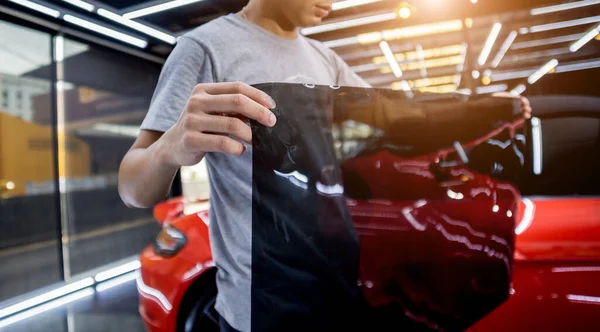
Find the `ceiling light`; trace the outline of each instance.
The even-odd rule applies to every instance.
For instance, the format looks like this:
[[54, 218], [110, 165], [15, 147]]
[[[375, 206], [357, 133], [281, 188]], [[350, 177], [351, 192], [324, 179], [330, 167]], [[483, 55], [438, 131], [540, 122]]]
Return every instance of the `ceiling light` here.
[[396, 90], [400, 90], [404, 91], [408, 98], [411, 99], [415, 96], [414, 95], [410, 86], [407, 81], [404, 80], [399, 82], [395, 82], [391, 85], [391, 89]]
[[[564, 48], [561, 48], [542, 51], [537, 51], [528, 53], [524, 53], [508, 56], [505, 58], [504, 62], [507, 63], [518, 62], [520, 61], [533, 59], [543, 57], [548, 58], [548, 57], [552, 58], [557, 56], [570, 53], [568, 47]], [[528, 74], [524, 77], [529, 76]]]
[[418, 59], [421, 65], [421, 75], [424, 77], [428, 76], [427, 75], [427, 71], [424, 64], [424, 55], [422, 46], [419, 44], [417, 44], [416, 48], [417, 56], [418, 54]]
[[456, 91], [457, 90], [457, 86], [453, 84], [448, 84], [446, 85], [442, 85], [427, 87], [420, 88], [419, 91], [423, 93], [451, 93]]
[[332, 10], [339, 10], [357, 6], [364, 5], [381, 1], [382, 0], [345, 0], [347, 1], [342, 1], [334, 2], [332, 5]]
[[137, 22], [133, 21], [122, 16], [107, 10], [101, 8], [97, 10], [99, 15], [124, 25], [139, 31], [153, 37], [166, 42], [170, 44], [175, 44], [177, 39], [173, 36], [166, 33]]
[[411, 15], [411, 10], [409, 7], [403, 6], [405, 7], [400, 8], [398, 12], [398, 14], [401, 18], [406, 19], [410, 17]]
[[490, 84], [491, 82], [491, 78], [488, 76], [483, 76], [481, 80], [482, 82], [482, 84], [486, 85], [486, 86]]
[[387, 60], [394, 74], [397, 78], [400, 78], [403, 74], [397, 61], [389, 46], [389, 45], [386, 41], [382, 41], [379, 45]]
[[535, 72], [530, 76], [529, 75], [528, 82], [529, 84], [533, 84], [557, 66], [559, 62], [555, 59], [552, 59]]
[[470, 2], [473, 4], [475, 4], [479, 1], [477, 0], [470, 0]]
[[80, 8], [88, 11], [91, 12], [94, 10], [94, 5], [90, 3], [84, 1], [78, 0], [62, 0], [65, 2], [71, 4]]
[[129, 12], [124, 14], [123, 17], [130, 19], [136, 18], [168, 10], [174, 8], [194, 3], [199, 2], [204, 0], [175, 0], [143, 8]]
[[[457, 65], [462, 62], [462, 56], [458, 55], [456, 56], [448, 57], [425, 60], [424, 63], [425, 68], [433, 68], [440, 67]], [[412, 62], [400, 64], [401, 71], [405, 71], [418, 70], [421, 68], [421, 64], [418, 62]], [[389, 73], [393, 71], [389, 66], [381, 69], [380, 71], [383, 73]]]
[[472, 28], [473, 23], [473, 19], [471, 18], [466, 18], [464, 22], [466, 27], [468, 28]]
[[530, 70], [525, 70], [510, 72], [503, 72], [495, 73], [491, 76], [491, 80], [495, 82], [496, 81], [503, 81], [517, 79], [527, 77], [531, 75], [535, 72], [535, 69], [528, 69]]
[[447, 75], [449, 76], [444, 76], [429, 78], [418, 79], [410, 81], [407, 82], [408, 85], [416, 88], [420, 88], [429, 86], [442, 85], [453, 83], [458, 75]]
[[397, 17], [395, 12], [388, 13], [371, 16], [354, 19], [347, 20], [326, 24], [316, 26], [302, 29], [301, 32], [304, 35], [309, 35], [332, 31], [355, 27], [370, 24], [393, 20]]
[[526, 89], [526, 86], [523, 84], [519, 84], [519, 85], [515, 87], [515, 88], [511, 90], [511, 94], [518, 96], [522, 94]]
[[542, 135], [541, 120], [536, 117], [532, 117], [530, 121], [531, 125], [532, 144], [533, 156], [533, 168], [534, 174], [539, 175], [542, 173], [543, 162], [542, 153], [543, 155], [542, 146]]
[[585, 70], [589, 69], [600, 68], [600, 59], [594, 59], [596, 60], [589, 61], [577, 62], [575, 63], [567, 64], [556, 67], [556, 73], [570, 72], [572, 71]]
[[540, 32], [558, 29], [566, 28], [575, 26], [588, 24], [600, 22], [600, 16], [595, 16], [591, 17], [588, 17], [566, 21], [540, 25], [530, 27], [530, 32], [534, 33], [536, 32]]
[[451, 21], [446, 21], [429, 24], [425, 24], [381, 31], [379, 32], [372, 32], [358, 35], [357, 38], [358, 43], [367, 44], [379, 42], [382, 40], [390, 41], [394, 40], [419, 37], [424, 36], [458, 31], [462, 30], [463, 25], [462, 20], [453, 20]]
[[491, 85], [483, 87], [477, 87], [476, 89], [476, 93], [479, 94], [489, 94], [493, 93], [506, 91], [508, 88], [506, 84], [500, 84], [496, 85]]
[[15, 3], [33, 10], [44, 14], [52, 17], [57, 18], [60, 16], [60, 11], [47, 7], [31, 1], [27, 0], [8, 0], [11, 2]]
[[552, 44], [555, 44], [569, 42], [576, 40], [582, 37], [584, 34], [577, 33], [579, 34], [574, 34], [562, 36], [543, 39], [540, 39], [515, 43], [512, 45], [511, 49], [516, 50], [520, 49], [537, 47], [544, 46]]
[[367, 64], [359, 65], [351, 67], [352, 71], [356, 73], [360, 73], [364, 72], [377, 70], [381, 68], [384, 65], [380, 64], [373, 63], [369, 63]]
[[505, 40], [499, 50], [495, 57], [492, 61], [491, 66], [494, 68], [498, 67], [500, 63], [518, 34], [516, 31], [512, 31]]
[[359, 38], [357, 37], [347, 37], [349, 38], [337, 39], [338, 40], [325, 41], [323, 44], [329, 48], [333, 48], [358, 44], [359, 42]]
[[478, 59], [478, 63], [481, 67], [485, 64], [493, 46], [497, 38], [502, 27], [503, 26], [499, 23], [495, 23], [493, 26], [491, 31], [485, 43], [482, 51]]
[[480, 72], [478, 70], [474, 70], [473, 69], [472, 74], [473, 79], [478, 79], [480, 76]]
[[586, 44], [599, 34], [600, 25], [589, 31], [577, 41], [570, 45], [569, 49], [572, 53], [577, 51]]
[[[457, 44], [448, 46], [425, 49], [422, 50], [422, 55], [424, 59], [430, 58], [447, 56], [451, 55], [460, 54], [466, 50], [466, 46], [463, 44]], [[400, 53], [396, 53], [395, 57], [397, 61], [415, 61], [419, 59], [419, 51], [410, 51], [412, 52]], [[372, 58], [374, 63], [386, 63], [387, 61], [384, 56], [380, 56]]]
[[141, 48], [145, 48], [149, 44], [145, 40], [134, 37], [108, 28], [77, 17], [70, 15], [65, 15], [64, 20], [68, 22], [90, 30], [104, 35], [130, 44]]
[[531, 15], [538, 15], [550, 13], [567, 10], [593, 5], [600, 4], [600, 0], [586, 0], [582, 1], [576, 1], [568, 3], [561, 4], [538, 8], [533, 9], [530, 11]]

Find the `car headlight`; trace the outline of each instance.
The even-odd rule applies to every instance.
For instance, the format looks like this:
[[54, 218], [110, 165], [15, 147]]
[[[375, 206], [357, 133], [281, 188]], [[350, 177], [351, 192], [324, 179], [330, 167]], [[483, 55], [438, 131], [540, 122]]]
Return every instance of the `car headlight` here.
[[183, 247], [187, 243], [187, 239], [183, 233], [171, 225], [165, 224], [162, 229], [157, 236], [154, 245], [154, 249], [155, 253], [163, 257], [171, 257], [178, 253]]

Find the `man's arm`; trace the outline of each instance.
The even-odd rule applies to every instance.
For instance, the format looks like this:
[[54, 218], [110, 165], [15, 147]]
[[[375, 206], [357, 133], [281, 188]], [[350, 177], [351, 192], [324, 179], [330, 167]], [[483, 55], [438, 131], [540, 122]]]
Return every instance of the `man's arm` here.
[[135, 142], [122, 161], [119, 172], [119, 192], [123, 201], [129, 206], [143, 208], [151, 207], [166, 197], [176, 172], [180, 167], [194, 165], [200, 162], [208, 152], [217, 152], [240, 156], [247, 149], [240, 141], [251, 143], [252, 137], [251, 128], [243, 122], [248, 119], [255, 120], [266, 126], [272, 127], [276, 121], [275, 115], [269, 110], [275, 106], [271, 98], [262, 91], [242, 83], [210, 83], [196, 85], [177, 122], [163, 134], [154, 131], [142, 130]]
[[163, 133], [154, 131], [142, 130], [133, 145], [124, 158], [121, 164], [119, 174], [119, 192], [123, 201], [128, 207], [145, 208], [151, 207], [157, 202], [162, 200], [167, 196], [178, 168], [179, 167], [171, 166], [160, 161], [164, 158], [159, 155], [160, 147], [160, 142], [158, 142]]

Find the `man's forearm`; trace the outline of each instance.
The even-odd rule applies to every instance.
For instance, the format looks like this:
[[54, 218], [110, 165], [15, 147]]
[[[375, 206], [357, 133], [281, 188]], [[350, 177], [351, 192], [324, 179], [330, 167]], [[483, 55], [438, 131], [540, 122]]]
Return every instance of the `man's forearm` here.
[[130, 150], [124, 158], [121, 165], [119, 175], [119, 193], [126, 206], [140, 208], [149, 208], [166, 198], [168, 194], [178, 167], [172, 165], [168, 165], [161, 161], [159, 154], [158, 147], [159, 142], [156, 142], [147, 148], [134, 148]]

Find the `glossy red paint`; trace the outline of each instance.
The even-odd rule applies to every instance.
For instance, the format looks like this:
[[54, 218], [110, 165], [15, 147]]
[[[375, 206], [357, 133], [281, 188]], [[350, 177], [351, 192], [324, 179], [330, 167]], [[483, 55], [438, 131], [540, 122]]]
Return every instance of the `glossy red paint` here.
[[[183, 208], [178, 215], [164, 221], [172, 225], [185, 234], [188, 239], [188, 244], [176, 255], [170, 258], [165, 258], [156, 254], [151, 246], [147, 247], [140, 256], [141, 266], [140, 272], [141, 278], [138, 282], [138, 291], [140, 295], [140, 312], [149, 331], [156, 332], [166, 332], [175, 331], [177, 316], [182, 299], [190, 285], [202, 274], [213, 267], [208, 234], [208, 215], [206, 211], [183, 216]], [[170, 204], [177, 207], [179, 199], [174, 199]]]
[[[532, 198], [524, 199], [520, 213], [521, 223], [516, 241], [516, 251], [513, 281], [514, 295], [504, 304], [473, 327], [473, 331], [530, 331], [534, 330], [549, 331], [600, 331], [600, 248], [600, 198]], [[528, 207], [530, 211], [528, 217], [525, 212]]]

